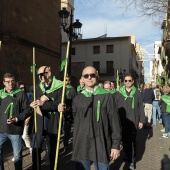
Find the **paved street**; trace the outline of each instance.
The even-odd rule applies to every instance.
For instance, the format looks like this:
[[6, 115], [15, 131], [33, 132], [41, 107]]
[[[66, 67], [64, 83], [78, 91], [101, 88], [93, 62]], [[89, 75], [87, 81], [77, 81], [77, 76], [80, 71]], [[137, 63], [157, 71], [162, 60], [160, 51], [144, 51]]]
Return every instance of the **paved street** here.
[[[143, 129], [139, 131], [137, 141], [138, 139], [137, 152], [137, 158], [136, 169], [139, 170], [170, 170], [170, 138], [167, 139], [161, 138], [162, 132], [161, 133], [162, 126], [158, 124], [157, 126], [152, 128], [153, 129]], [[62, 153], [63, 149], [62, 143], [61, 146], [59, 160], [59, 170], [74, 170], [74, 163], [70, 161], [72, 151], [71, 142], [67, 153]], [[5, 170], [14, 170], [14, 168], [12, 160], [11, 160], [13, 156], [10, 143], [9, 142], [4, 146], [5, 148], [4, 152], [5, 160]], [[124, 156], [123, 150], [122, 149], [121, 154], [121, 155], [118, 160], [117, 160], [113, 163], [112, 161], [110, 164], [111, 170], [126, 170], [127, 166], [123, 160], [123, 156]], [[23, 170], [31, 170], [31, 157], [29, 153], [28, 149], [24, 148], [23, 153]], [[50, 168], [42, 166], [42, 170], [45, 170]], [[46, 153], [42, 152], [42, 159]], [[91, 169], [94, 170], [93, 166]], [[43, 158], [42, 163], [44, 162]]]

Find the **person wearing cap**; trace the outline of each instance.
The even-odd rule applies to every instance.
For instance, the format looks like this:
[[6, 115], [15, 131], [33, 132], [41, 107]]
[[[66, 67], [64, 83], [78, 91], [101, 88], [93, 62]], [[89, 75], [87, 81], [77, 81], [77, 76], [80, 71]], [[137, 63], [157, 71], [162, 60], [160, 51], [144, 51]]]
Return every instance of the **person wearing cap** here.
[[[58, 80], [52, 75], [50, 67], [46, 66], [41, 66], [38, 70], [38, 77], [40, 81], [40, 82], [36, 87], [36, 101], [33, 101], [31, 104], [32, 107], [37, 108], [37, 136], [39, 152], [38, 151], [39, 163], [39, 169], [41, 169], [41, 156], [40, 158], [41, 152], [42, 144], [47, 134], [48, 136], [49, 142], [49, 146], [53, 146], [47, 149], [49, 149], [50, 165], [50, 169], [53, 170], [54, 168], [55, 156], [57, 140], [58, 129], [59, 115], [57, 108], [59, 103], [61, 102], [62, 94], [62, 90], [63, 82], [59, 80]], [[37, 166], [37, 159], [35, 135], [34, 134], [32, 144], [33, 142], [32, 160], [33, 164], [32, 167], [34, 170], [38, 169]]]
[[99, 78], [97, 70], [93, 67], [89, 66], [85, 67], [82, 73], [82, 79], [85, 84], [85, 89], [74, 98], [72, 106], [72, 110], [74, 119], [73, 132], [73, 151], [72, 158], [75, 162], [76, 170], [90, 170], [90, 166], [93, 162], [95, 170], [109, 170], [109, 162], [118, 158], [120, 154], [120, 150], [121, 132], [117, 113], [116, 108], [114, 103], [114, 99], [110, 93], [104, 89], [98, 86], [98, 78]]
[[4, 143], [8, 139], [10, 140], [12, 145], [14, 157], [14, 164], [15, 170], [22, 170], [22, 137], [24, 120], [28, 117], [33, 114], [33, 110], [31, 106], [28, 104], [30, 104], [26, 94], [19, 89], [16, 85], [15, 78], [11, 73], [5, 73], [3, 77], [3, 83], [5, 87], [5, 88], [0, 90], [0, 101], [1, 99], [0, 106], [0, 122], [1, 120], [0, 127], [0, 169], [4, 170], [4, 164], [2, 152]]

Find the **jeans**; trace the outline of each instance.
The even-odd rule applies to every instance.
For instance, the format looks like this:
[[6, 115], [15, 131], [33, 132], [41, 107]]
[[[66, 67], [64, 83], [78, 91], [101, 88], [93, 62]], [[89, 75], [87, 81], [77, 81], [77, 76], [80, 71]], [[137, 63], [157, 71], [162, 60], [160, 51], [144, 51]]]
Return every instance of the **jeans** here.
[[162, 118], [165, 126], [165, 133], [170, 133], [170, 113], [163, 112], [162, 114]]
[[32, 147], [31, 144], [31, 139], [28, 133], [29, 128], [29, 124], [27, 125], [25, 125], [24, 128], [22, 137], [24, 141], [27, 148], [31, 148]]
[[20, 135], [14, 135], [6, 133], [0, 133], [0, 170], [4, 170], [4, 163], [3, 159], [2, 154], [3, 145], [8, 138], [11, 142], [13, 150], [14, 158], [14, 162], [15, 170], [22, 170], [22, 136]]
[[153, 101], [153, 112], [152, 117], [153, 121], [153, 125], [156, 125], [156, 113], [158, 113], [158, 117], [161, 124], [162, 124], [161, 112], [160, 108], [158, 104], [158, 101]]
[[75, 164], [76, 170], [90, 170], [90, 166], [93, 162], [94, 164], [95, 170], [109, 170], [109, 164], [101, 163], [102, 162], [98, 162], [88, 161], [82, 160], [80, 161], [76, 161]]

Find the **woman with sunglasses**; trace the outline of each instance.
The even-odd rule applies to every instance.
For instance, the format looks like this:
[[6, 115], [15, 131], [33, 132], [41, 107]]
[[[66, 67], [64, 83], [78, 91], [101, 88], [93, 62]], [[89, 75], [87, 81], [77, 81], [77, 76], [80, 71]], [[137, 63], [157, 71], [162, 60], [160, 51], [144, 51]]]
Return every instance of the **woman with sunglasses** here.
[[130, 170], [131, 169], [135, 169], [136, 146], [136, 140], [137, 128], [141, 129], [143, 126], [144, 121], [145, 123], [145, 117], [142, 98], [140, 91], [132, 84], [134, 84], [134, 80], [131, 74], [126, 74], [124, 77], [124, 84], [125, 85], [120, 88], [119, 92], [116, 93], [115, 98], [118, 108], [118, 113], [120, 117], [120, 120], [122, 128], [122, 142], [124, 151], [126, 155], [126, 160], [129, 165]]

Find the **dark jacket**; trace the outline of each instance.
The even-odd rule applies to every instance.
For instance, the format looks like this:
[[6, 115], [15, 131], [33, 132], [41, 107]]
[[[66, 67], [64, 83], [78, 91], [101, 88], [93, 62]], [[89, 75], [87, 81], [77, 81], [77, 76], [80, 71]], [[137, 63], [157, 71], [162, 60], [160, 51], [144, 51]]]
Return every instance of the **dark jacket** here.
[[[73, 149], [72, 160], [87, 160], [96, 161], [104, 163], [108, 163], [110, 160], [110, 148], [119, 149], [121, 137], [119, 122], [115, 104], [113, 97], [105, 90], [99, 87], [97, 89], [105, 91], [106, 94], [96, 94], [88, 97], [81, 93], [76, 96], [73, 101], [73, 114], [74, 118], [73, 137]], [[97, 120], [97, 115], [99, 116]]]
[[[23, 92], [21, 91], [12, 96], [8, 96], [2, 99], [1, 97], [0, 108], [0, 122], [1, 120], [0, 127], [0, 132], [3, 133], [7, 133], [15, 135], [15, 134], [19, 135], [17, 134], [21, 135], [23, 132], [24, 121], [25, 119], [33, 114], [33, 110], [29, 105], [29, 101], [26, 94]], [[7, 120], [9, 117], [9, 115], [10, 109], [7, 110], [8, 107], [11, 102], [13, 103], [13, 107], [12, 111], [13, 113], [12, 115], [16, 117], [18, 120], [18, 122], [13, 124], [7, 124]], [[7, 111], [5, 115], [5, 113], [6, 109]]]
[[[143, 104], [142, 100], [142, 96], [140, 91], [136, 89], [136, 91], [134, 95], [134, 109], [132, 109], [132, 98], [129, 98], [125, 99], [125, 98], [120, 92], [116, 93], [115, 98], [117, 104], [119, 117], [120, 117], [121, 125], [124, 126], [125, 126], [131, 122], [131, 127], [134, 127], [138, 128], [138, 126], [139, 122], [144, 123], [145, 123], [145, 117]], [[133, 129], [135, 128], [131, 128]]]
[[154, 94], [153, 89], [149, 88], [150, 89], [145, 89], [143, 93], [143, 102], [148, 104], [152, 104], [153, 100], [155, 99], [155, 95]]
[[[45, 132], [53, 134], [57, 134], [58, 132], [58, 128], [59, 114], [57, 110], [58, 110], [58, 104], [61, 103], [62, 92], [62, 88], [60, 87], [55, 89], [49, 93], [47, 91], [43, 91], [40, 86], [40, 84], [39, 83], [36, 87], [36, 98], [39, 99], [42, 95], [46, 95], [49, 99], [48, 101], [44, 102], [44, 104], [40, 107], [42, 114], [42, 116], [38, 114], [37, 115], [37, 128], [38, 134], [43, 135], [44, 131]], [[50, 86], [49, 89], [51, 89], [53, 85], [55, 79], [55, 82], [60, 82], [60, 80], [56, 80], [54, 77], [52, 81]]]
[[[167, 113], [166, 108], [167, 104], [161, 99], [160, 98], [159, 105], [162, 113]], [[170, 94], [167, 95], [170, 96]]]

